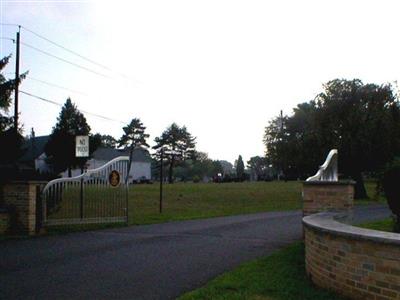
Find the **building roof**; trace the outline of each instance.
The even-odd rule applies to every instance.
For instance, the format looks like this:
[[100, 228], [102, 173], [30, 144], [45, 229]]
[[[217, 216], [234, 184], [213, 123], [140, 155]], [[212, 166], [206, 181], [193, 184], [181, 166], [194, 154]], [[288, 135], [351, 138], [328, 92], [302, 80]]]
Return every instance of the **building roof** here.
[[[104, 147], [100, 147], [92, 154], [92, 158], [98, 160], [105, 161], [109, 161], [117, 157], [122, 156], [129, 156], [130, 151], [127, 149], [117, 149]], [[146, 149], [140, 148], [136, 148], [133, 150], [132, 157], [132, 161], [139, 162], [151, 162], [151, 158], [149, 153]]]
[[[32, 138], [26, 139], [23, 145], [23, 149], [26, 149], [25, 153], [20, 159], [21, 162], [31, 162], [38, 158], [45, 150], [45, 146], [51, 137], [48, 135], [46, 136], [40, 136]], [[104, 161], [109, 161], [117, 157], [122, 156], [129, 156], [129, 149], [117, 149], [105, 147], [100, 147], [91, 155], [93, 159]], [[151, 162], [151, 158], [149, 153], [146, 149], [138, 147], [139, 148], [135, 148], [132, 154], [132, 161], [141, 162]]]
[[25, 151], [26, 150], [24, 154], [20, 159], [21, 162], [28, 162], [33, 161], [37, 158], [44, 152], [45, 146], [49, 140], [50, 136], [46, 135], [48, 136], [40, 136], [32, 138], [26, 139], [25, 140], [22, 147]]

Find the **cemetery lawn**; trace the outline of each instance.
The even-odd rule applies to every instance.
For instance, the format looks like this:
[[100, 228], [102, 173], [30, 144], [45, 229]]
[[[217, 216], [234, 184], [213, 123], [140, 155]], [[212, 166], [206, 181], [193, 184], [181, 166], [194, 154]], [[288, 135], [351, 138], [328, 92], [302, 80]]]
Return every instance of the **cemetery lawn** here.
[[161, 215], [159, 212], [159, 183], [136, 185], [132, 186], [129, 192], [129, 219], [131, 224], [141, 224], [158, 223], [170, 221], [194, 219], [233, 215], [245, 214], [269, 211], [290, 210], [301, 209], [301, 182], [244, 182], [242, 183], [185, 183], [165, 184], [163, 191], [163, 211]]
[[311, 299], [315, 300], [336, 299], [343, 299], [333, 293], [316, 287], [306, 276], [304, 258], [304, 246], [303, 242], [297, 242], [282, 250], [276, 252], [271, 255], [246, 263], [242, 265], [230, 272], [225, 273], [209, 282], [205, 286], [181, 296], [178, 300], [215, 299], [244, 299], [261, 300], [280, 299], [284, 300], [291, 299]]
[[[181, 220], [195, 219], [244, 214], [273, 211], [296, 210], [302, 208], [302, 181], [273, 181], [271, 182], [253, 182], [231, 183], [177, 183], [164, 185], [163, 214], [159, 214], [159, 183], [136, 185], [132, 186], [129, 193], [129, 224], [147, 224]], [[381, 199], [374, 200], [376, 183], [367, 181], [366, 188], [371, 199], [357, 200], [356, 204], [363, 205], [385, 200]]]
[[[273, 181], [271, 182], [253, 182], [231, 183], [186, 183], [164, 184], [163, 211], [161, 215], [159, 211], [159, 183], [149, 184], [140, 184], [131, 186], [129, 193], [129, 225], [135, 225], [159, 223], [174, 221], [206, 218], [274, 211], [294, 210], [301, 209], [302, 205], [301, 190], [302, 192], [302, 181]], [[78, 231], [101, 229], [126, 225], [125, 224], [103, 224], [59, 226], [49, 227], [47, 232], [57, 234]], [[363, 205], [385, 200], [381, 198], [374, 200], [375, 188], [375, 182], [367, 182], [366, 187], [371, 199], [357, 200], [356, 204]]]

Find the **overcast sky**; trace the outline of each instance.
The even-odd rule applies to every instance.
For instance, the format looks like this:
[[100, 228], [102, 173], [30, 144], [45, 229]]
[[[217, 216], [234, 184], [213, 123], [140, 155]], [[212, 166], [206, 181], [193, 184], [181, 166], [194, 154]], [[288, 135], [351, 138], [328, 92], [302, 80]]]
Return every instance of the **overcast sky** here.
[[[234, 161], [240, 153], [246, 161], [252, 156], [264, 154], [262, 139], [265, 127], [271, 118], [278, 115], [281, 109], [288, 115], [298, 103], [311, 100], [321, 91], [323, 83], [335, 78], [359, 78], [365, 82], [383, 83], [397, 81], [400, 76], [400, 38], [400, 1], [220, 1], [216, 0], [208, 1], [124, 1], [120, 0], [88, 1], [2, 1], [0, 3], [0, 23], [19, 24], [104, 66], [108, 69], [90, 63], [39, 38], [27, 30], [21, 29], [21, 41], [42, 50], [106, 76], [101, 76], [45, 55], [25, 45], [21, 45], [21, 71], [29, 70], [29, 78], [22, 83], [21, 90], [61, 103], [70, 96], [79, 109], [126, 122], [138, 116], [147, 127], [151, 141], [173, 122], [186, 126], [197, 139], [197, 149], [209, 153], [210, 158]], [[27, 135], [34, 128], [37, 135], [49, 135], [61, 108], [21, 94], [20, 99], [21, 120]], [[122, 124], [86, 115], [93, 133], [111, 134], [118, 139], [122, 133]], [[14, 70], [15, 46], [10, 40], [0, 39], [1, 57], [12, 53], [13, 57], [5, 72], [12, 78]], [[15, 38], [16, 26], [0, 26], [2, 38]], [[68, 88], [78, 92], [67, 91], [46, 85], [33, 79], [38, 79]]]

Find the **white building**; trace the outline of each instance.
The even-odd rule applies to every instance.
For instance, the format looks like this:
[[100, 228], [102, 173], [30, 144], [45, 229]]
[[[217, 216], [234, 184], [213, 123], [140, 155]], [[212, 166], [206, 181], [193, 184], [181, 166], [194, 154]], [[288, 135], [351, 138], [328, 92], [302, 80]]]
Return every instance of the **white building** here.
[[[146, 149], [140, 148], [134, 148], [132, 155], [132, 159], [131, 168], [129, 174], [129, 182], [145, 180], [151, 180], [151, 158], [149, 153]], [[92, 158], [87, 161], [86, 166], [87, 169], [93, 169], [98, 168], [102, 166], [111, 160], [117, 157], [122, 156], [129, 156], [130, 152], [129, 150], [125, 150], [110, 148], [100, 147], [92, 154]], [[72, 169], [72, 176], [77, 176], [81, 174], [81, 169]], [[60, 175], [63, 177], [68, 177], [68, 171], [66, 170]]]
[[[134, 148], [132, 155], [132, 161], [131, 168], [129, 174], [129, 181], [151, 180], [151, 158], [149, 153], [146, 149], [140, 148]], [[92, 169], [100, 167], [109, 161], [117, 157], [122, 156], [129, 156], [129, 150], [124, 150], [109, 148], [99, 148], [92, 154], [92, 158], [87, 162], [87, 168]]]
[[[51, 167], [47, 162], [47, 157], [44, 151], [46, 145], [49, 139], [49, 136], [41, 136], [32, 138], [26, 140], [23, 147], [26, 150], [23, 156], [20, 160], [20, 165], [27, 169], [33, 169], [41, 173], [46, 173], [51, 172]], [[129, 177], [129, 182], [136, 181], [151, 180], [151, 158], [149, 153], [146, 149], [140, 148], [135, 148], [132, 154], [132, 162]], [[129, 156], [129, 150], [100, 147], [96, 151], [92, 153], [91, 158], [87, 161], [86, 166], [87, 169], [94, 169], [100, 167], [116, 157], [123, 156]], [[76, 176], [81, 174], [81, 169], [71, 169], [72, 176]], [[59, 175], [63, 177], [68, 177], [68, 171], [66, 170]]]

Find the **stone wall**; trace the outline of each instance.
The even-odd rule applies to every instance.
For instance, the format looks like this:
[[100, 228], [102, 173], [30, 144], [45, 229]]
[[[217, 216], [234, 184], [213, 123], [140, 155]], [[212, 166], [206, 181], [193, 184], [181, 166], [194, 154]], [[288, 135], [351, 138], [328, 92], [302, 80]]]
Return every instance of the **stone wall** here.
[[330, 289], [346, 297], [354, 299], [400, 299], [400, 234], [383, 232], [350, 226], [336, 221], [338, 215], [333, 213], [320, 213], [303, 218], [305, 236], [306, 270], [312, 281], [320, 287]]
[[319, 212], [333, 210], [346, 211], [350, 212], [353, 206], [354, 188], [354, 182], [350, 181], [341, 181], [335, 182], [323, 181], [309, 182], [307, 181], [303, 183], [303, 216], [307, 216]]

